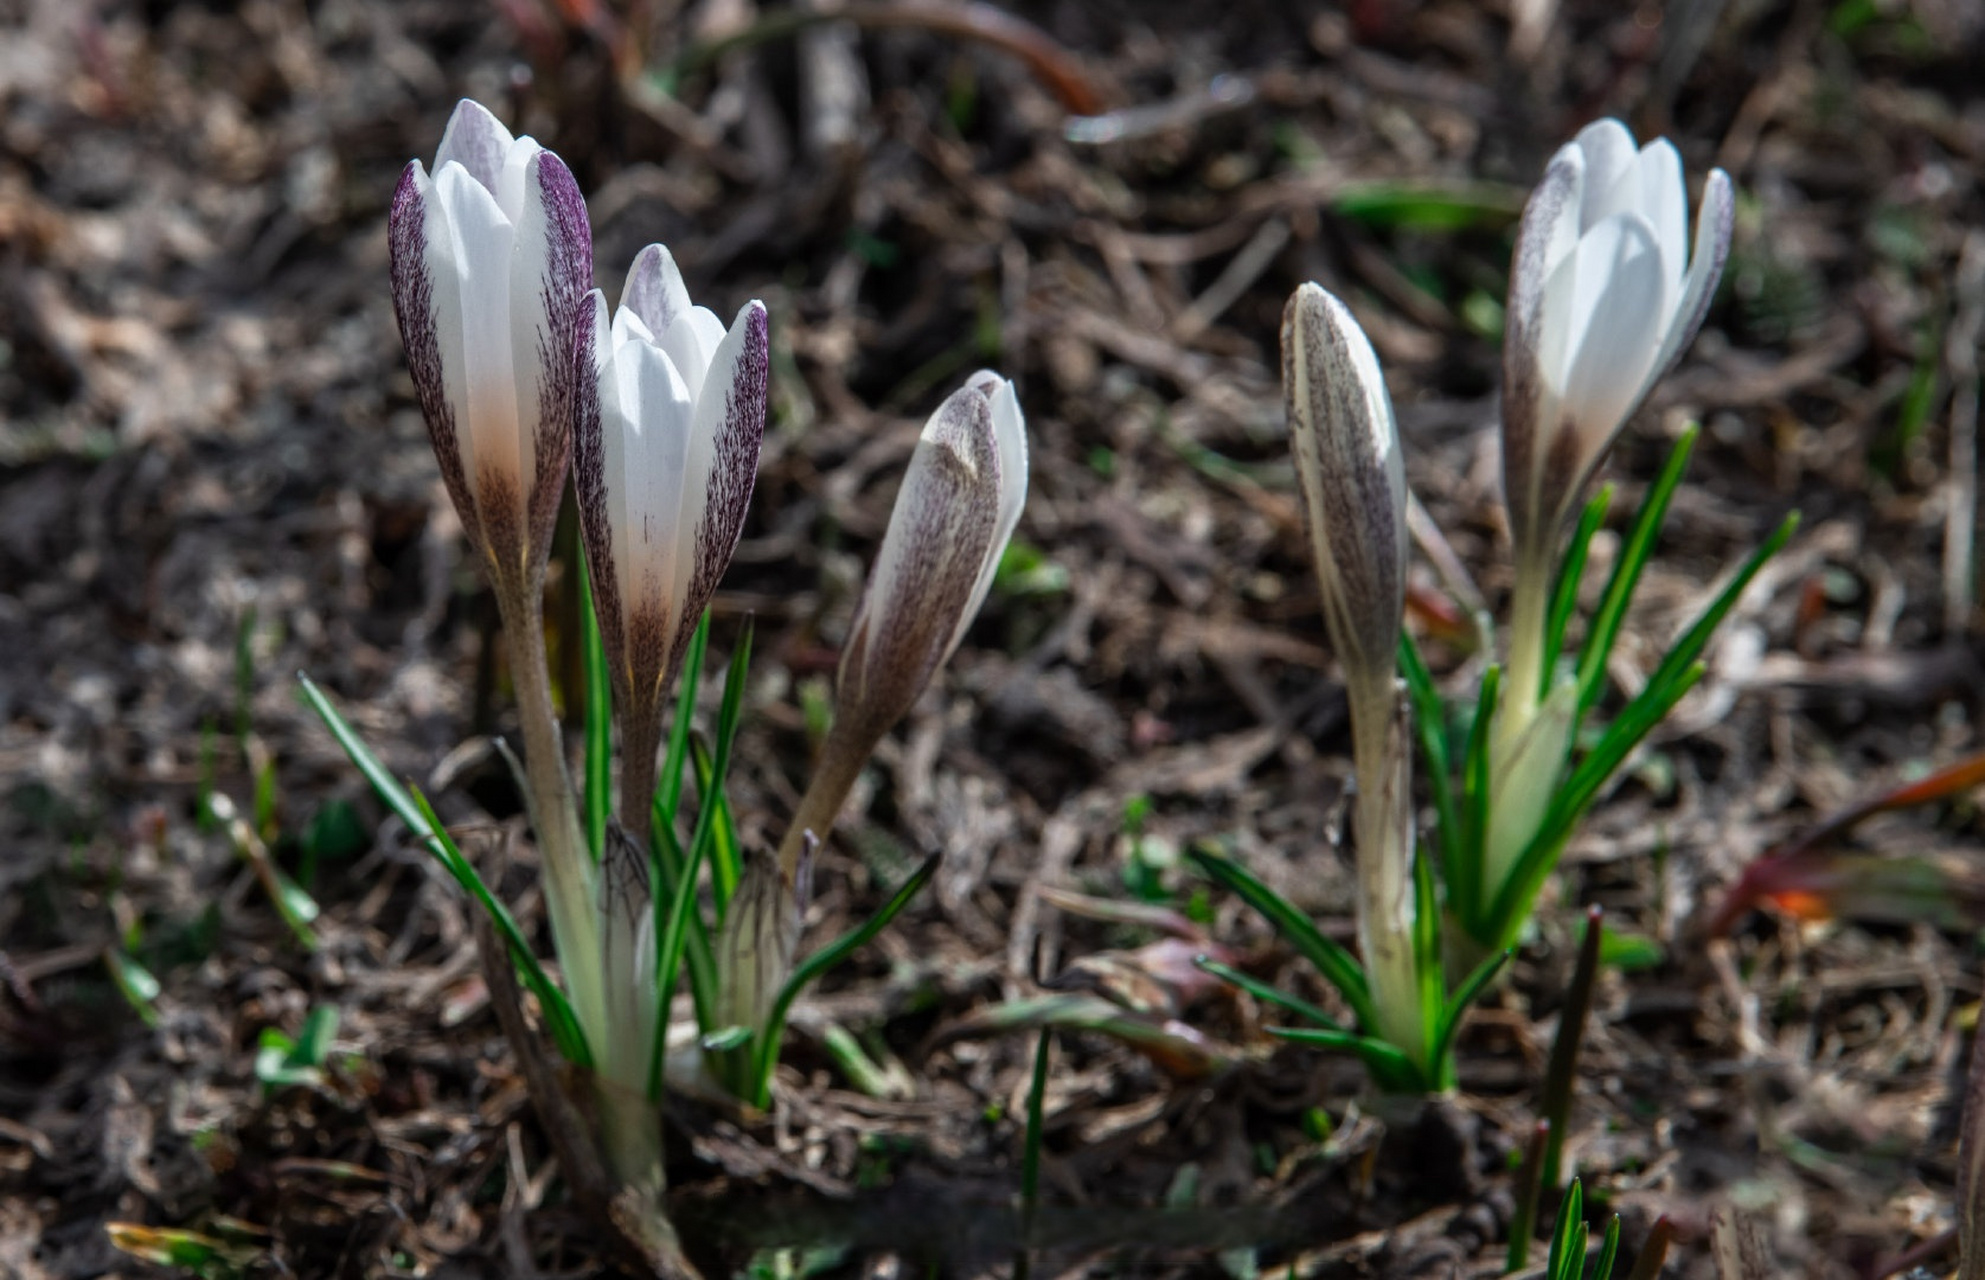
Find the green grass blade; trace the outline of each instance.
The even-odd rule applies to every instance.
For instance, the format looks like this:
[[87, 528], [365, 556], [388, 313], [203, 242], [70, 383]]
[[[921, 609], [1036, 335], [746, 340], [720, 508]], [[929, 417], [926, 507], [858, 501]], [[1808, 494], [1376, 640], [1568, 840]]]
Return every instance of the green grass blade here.
[[1280, 1039], [1353, 1054], [1360, 1058], [1381, 1088], [1391, 1092], [1424, 1092], [1428, 1083], [1424, 1074], [1402, 1051], [1387, 1042], [1338, 1030], [1306, 1028], [1266, 1027], [1266, 1032]]
[[1555, 1189], [1559, 1183], [1577, 1061], [1592, 1005], [1603, 940], [1603, 910], [1595, 905], [1587, 911], [1586, 929], [1560, 1014], [1560, 1018], [1540, 1093], [1540, 1111], [1551, 1126], [1551, 1134], [1545, 1150], [1541, 1176], [1544, 1187]]
[[686, 759], [700, 677], [705, 660], [710, 628], [710, 612], [706, 609], [693, 634], [681, 669], [677, 702], [656, 799], [656, 818], [672, 824], [678, 811], [683, 782], [683, 770]]
[[[1413, 941], [1416, 972], [1419, 986], [1420, 1016], [1423, 1044], [1431, 1045], [1437, 1036], [1444, 1009], [1444, 976], [1442, 966], [1441, 913], [1431, 860], [1422, 849], [1414, 852], [1413, 866], [1414, 902]], [[1439, 1075], [1438, 1058], [1430, 1056], [1426, 1064], [1431, 1074]]]
[[526, 984], [539, 1001], [549, 1031], [561, 1054], [575, 1064], [589, 1068], [593, 1061], [585, 1035], [565, 994], [549, 977], [528, 944], [514, 917], [490, 890], [456, 844], [420, 789], [408, 788], [421, 816], [421, 829], [427, 830], [429, 849], [436, 852], [460, 885], [479, 903], [506, 944]]
[[1604, 687], [1606, 661], [1612, 650], [1640, 576], [1650, 556], [1670, 502], [1692, 452], [1700, 428], [1693, 425], [1684, 432], [1645, 497], [1621, 552], [1581, 651], [1578, 666], [1579, 696], [1575, 724], [1595, 705]]
[[421, 794], [401, 785], [332, 704], [327, 695], [306, 675], [299, 673], [303, 696], [383, 802], [417, 835], [425, 833], [424, 844], [457, 882], [482, 906], [508, 947], [528, 987], [536, 994], [560, 1052], [569, 1060], [588, 1067], [593, 1061], [568, 999], [544, 971], [511, 913], [488, 889]]
[[1367, 978], [1348, 950], [1323, 935], [1311, 920], [1251, 874], [1235, 860], [1204, 848], [1194, 848], [1187, 853], [1199, 869], [1225, 888], [1239, 896], [1315, 966], [1321, 974], [1337, 988], [1351, 1006], [1361, 1027], [1372, 1028], [1378, 1025]]
[[1557, 582], [1545, 629], [1545, 650], [1540, 674], [1542, 683], [1536, 695], [1541, 700], [1549, 696], [1570, 618], [1575, 606], [1592, 539], [1607, 514], [1615, 492], [1615, 486], [1608, 482], [1586, 505], [1567, 550], [1566, 558]]
[[779, 991], [765, 1025], [758, 1033], [756, 1076], [756, 1106], [769, 1107], [770, 1080], [778, 1059], [778, 1050], [788, 1012], [794, 1000], [804, 988], [876, 936], [908, 905], [936, 873], [941, 855], [932, 854], [867, 922], [800, 961]]
[[1436, 807], [1439, 847], [1444, 868], [1450, 866], [1459, 851], [1461, 835], [1450, 771], [1445, 704], [1429, 670], [1411, 635], [1402, 630], [1398, 659], [1412, 701], [1414, 722], [1425, 761], [1429, 787]]
[[1454, 1040], [1466, 1011], [1512, 956], [1513, 949], [1505, 949], [1482, 959], [1447, 1000], [1432, 1046], [1430, 1061], [1439, 1066], [1447, 1063]]
[[[707, 777], [699, 776], [699, 810], [695, 843], [712, 838], [720, 815], [728, 816], [722, 797], [733, 744], [742, 713], [742, 706], [754, 632], [754, 619], [747, 614], [731, 658], [723, 693], [711, 767]], [[742, 872], [734, 837], [712, 849], [711, 858], [718, 919], [720, 923]]]
[[1484, 672], [1463, 761], [1460, 827], [1462, 833], [1460, 853], [1448, 868], [1449, 905], [1468, 933], [1479, 933], [1482, 915], [1491, 782], [1490, 744], [1497, 709], [1501, 670], [1492, 665]]
[[1505, 1273], [1515, 1273], [1528, 1269], [1539, 1204], [1541, 1182], [1539, 1177], [1543, 1152], [1549, 1129], [1548, 1121], [1536, 1121], [1522, 1147], [1520, 1162], [1515, 1172], [1515, 1203], [1508, 1230], [1505, 1264]]
[[1609, 1280], [1616, 1261], [1619, 1247], [1621, 1224], [1619, 1215], [1615, 1214], [1608, 1220], [1603, 1237], [1600, 1255], [1592, 1274], [1595, 1280]]
[[1658, 688], [1676, 679], [1693, 664], [1706, 647], [1709, 640], [1762, 567], [1786, 545], [1797, 530], [1801, 515], [1795, 511], [1787, 515], [1764, 542], [1757, 547], [1711, 604], [1670, 649], [1649, 680], [1649, 687]]
[[[708, 841], [702, 841], [692, 847], [677, 884], [681, 887], [666, 898], [666, 913], [660, 909], [665, 899], [657, 895], [657, 945], [656, 961], [658, 1013], [652, 1046], [647, 1089], [651, 1101], [661, 1097], [670, 1009], [687, 941], [692, 931], [690, 920], [702, 921], [697, 909], [696, 883]], [[651, 868], [659, 880], [661, 869], [657, 858]], [[699, 1005], [699, 1029], [708, 1019]]]
[[[651, 877], [658, 890], [655, 896], [657, 938], [666, 931], [667, 913], [674, 906], [689, 858], [675, 832], [662, 813], [662, 798], [658, 789], [651, 821]], [[689, 969], [691, 990], [699, 1031], [707, 1035], [717, 1029], [713, 1021], [717, 1005], [719, 978], [706, 920], [699, 910], [689, 913], [685, 952]], [[687, 880], [687, 892], [693, 900], [698, 890], [693, 877]]]
[[1212, 960], [1203, 955], [1194, 960], [1195, 966], [1239, 988], [1260, 1001], [1278, 1006], [1313, 1021], [1325, 1029], [1348, 1035], [1337, 1021], [1318, 1007], [1298, 997], [1284, 993], [1271, 985], [1239, 970]]
[[1554, 1231], [1545, 1274], [1552, 1280], [1579, 1280], [1582, 1271], [1586, 1226], [1583, 1220], [1583, 1194], [1579, 1180], [1574, 1180], [1561, 1203], [1557, 1225]]
[[[589, 565], [581, 570], [582, 636], [585, 685], [584, 731], [584, 804], [588, 851], [596, 866], [603, 855], [611, 804], [611, 694], [608, 667], [590, 577]], [[627, 804], [639, 803], [636, 797], [627, 797]]]
[[[692, 762], [700, 794], [710, 796], [714, 810], [709, 839], [710, 846], [709, 855], [713, 870], [713, 883], [717, 878], [714, 869], [724, 867], [741, 868], [742, 858], [741, 848], [726, 797], [721, 786], [712, 784], [716, 775], [716, 763], [707, 747], [698, 736], [693, 735], [691, 743]], [[719, 891], [718, 919], [719, 925], [728, 906], [728, 897]], [[733, 885], [737, 873], [733, 871]]]
[[1021, 1187], [1021, 1210], [1024, 1221], [1030, 1222], [1038, 1203], [1040, 1156], [1043, 1134], [1045, 1091], [1053, 1032], [1051, 1027], [1043, 1027], [1037, 1044], [1027, 1101]]

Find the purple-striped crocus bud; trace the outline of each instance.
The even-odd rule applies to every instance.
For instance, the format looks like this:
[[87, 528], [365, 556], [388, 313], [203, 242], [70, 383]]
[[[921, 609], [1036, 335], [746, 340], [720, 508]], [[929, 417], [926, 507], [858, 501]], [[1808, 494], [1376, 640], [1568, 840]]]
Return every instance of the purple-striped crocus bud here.
[[430, 175], [417, 160], [407, 165], [389, 214], [391, 290], [412, 376], [448, 490], [471, 541], [482, 550], [500, 591], [526, 592], [542, 573], [567, 471], [576, 393], [591, 329], [581, 325], [581, 305], [592, 274], [590, 227], [580, 191], [563, 161], [528, 137], [516, 138], [484, 107], [464, 99], [451, 116]]
[[[667, 689], [689, 640], [737, 546], [753, 487], [767, 412], [769, 336], [766, 308], [755, 299], [740, 310], [728, 330], [713, 312], [691, 304], [675, 263], [665, 247], [651, 244], [636, 257], [611, 322], [603, 295], [591, 293], [592, 373], [575, 432], [574, 482], [600, 626], [629, 753], [653, 752]], [[628, 819], [637, 819], [646, 797], [622, 797]]]
[[1313, 282], [1298, 287], [1285, 308], [1282, 332], [1283, 377], [1292, 449], [1328, 635], [1343, 670], [1355, 720], [1368, 721], [1376, 734], [1388, 720], [1403, 613], [1407, 547], [1405, 474], [1395, 417], [1377, 357], [1358, 323], [1342, 302]]
[[780, 868], [787, 885], [793, 882], [806, 840], [826, 838], [857, 775], [882, 736], [909, 711], [937, 670], [956, 648], [984, 600], [1025, 502], [1027, 481], [1026, 429], [1013, 384], [990, 371], [979, 371], [932, 413], [916, 445], [841, 656], [835, 695], [835, 718], [814, 774], [780, 848]]
[[1665, 137], [1640, 148], [1622, 123], [1606, 118], [1587, 127], [1557, 153], [1524, 210], [1511, 275], [1504, 348], [1503, 435], [1504, 488], [1519, 560], [1548, 557], [1557, 531], [1624, 422], [1676, 360], [1701, 326], [1727, 257], [1733, 226], [1733, 187], [1723, 170], [1712, 170], [1705, 184], [1691, 249], [1681, 157]]
[[871, 743], [908, 712], [932, 676], [956, 648], [984, 600], [1025, 501], [1027, 478], [1025, 425], [1013, 384], [990, 371], [979, 371], [931, 415], [916, 445], [841, 658], [836, 694], [837, 723], [867, 726]]

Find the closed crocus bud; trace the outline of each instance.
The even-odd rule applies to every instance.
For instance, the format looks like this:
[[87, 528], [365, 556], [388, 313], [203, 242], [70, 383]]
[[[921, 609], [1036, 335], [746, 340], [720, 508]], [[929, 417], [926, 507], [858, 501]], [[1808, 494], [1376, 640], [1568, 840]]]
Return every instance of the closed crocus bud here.
[[836, 719], [872, 726], [876, 737], [907, 713], [934, 673], [954, 651], [983, 602], [1025, 501], [1027, 453], [1024, 422], [1012, 383], [989, 371], [980, 371], [929, 418], [913, 454], [841, 659], [836, 694]]
[[861, 767], [883, 734], [907, 713], [940, 666], [956, 648], [984, 600], [1025, 501], [1027, 478], [1025, 424], [1012, 383], [989, 371], [979, 371], [931, 415], [916, 445], [841, 657], [835, 695], [835, 718], [817, 770], [779, 852], [783, 872], [790, 883], [807, 833], [824, 839]]
[[784, 884], [777, 859], [761, 851], [751, 855], [729, 904], [714, 948], [718, 974], [718, 1007], [713, 1018], [717, 1028], [740, 1027], [756, 1035], [762, 1031], [777, 995], [791, 974], [805, 906], [810, 896], [811, 846], [804, 849], [793, 885]]
[[643, 833], [665, 698], [685, 648], [736, 548], [753, 488], [767, 412], [769, 358], [767, 310], [755, 300], [741, 308], [728, 330], [708, 308], [692, 306], [674, 261], [661, 245], [651, 245], [636, 258], [610, 322], [603, 294], [591, 293], [592, 371], [575, 432], [574, 477], [601, 632], [620, 713], [626, 768], [622, 811], [638, 835]]
[[1405, 475], [1395, 417], [1375, 352], [1347, 307], [1319, 285], [1301, 285], [1285, 307], [1282, 334], [1283, 374], [1292, 449], [1327, 630], [1353, 700], [1352, 715], [1379, 733], [1387, 720], [1403, 613], [1407, 541]]
[[1410, 718], [1395, 673], [1404, 606], [1406, 484], [1396, 421], [1376, 355], [1347, 306], [1314, 283], [1301, 285], [1285, 307], [1282, 335], [1283, 375], [1292, 448], [1327, 631], [1344, 673], [1349, 698], [1358, 793], [1356, 808], [1359, 937], [1382, 1026], [1371, 1029], [1418, 1061], [1424, 1047], [1414, 935], [1413, 825], [1410, 797]]
[[482, 106], [464, 99], [448, 123], [431, 176], [417, 160], [407, 165], [389, 214], [391, 292], [413, 379], [445, 482], [467, 534], [484, 555], [499, 593], [520, 595], [532, 589], [543, 571], [569, 460], [574, 399], [591, 329], [578, 323], [592, 271], [590, 231], [582, 195], [564, 163], [529, 137], [516, 138]]
[[1687, 203], [1680, 155], [1665, 137], [1640, 148], [1623, 124], [1609, 118], [1590, 125], [1556, 154], [1525, 208], [1512, 267], [1504, 350], [1503, 449], [1505, 495], [1519, 558], [1548, 556], [1556, 533], [1620, 428], [1700, 328], [1727, 257], [1733, 224], [1733, 189], [1724, 171], [1712, 170], [1705, 184], [1690, 252]]

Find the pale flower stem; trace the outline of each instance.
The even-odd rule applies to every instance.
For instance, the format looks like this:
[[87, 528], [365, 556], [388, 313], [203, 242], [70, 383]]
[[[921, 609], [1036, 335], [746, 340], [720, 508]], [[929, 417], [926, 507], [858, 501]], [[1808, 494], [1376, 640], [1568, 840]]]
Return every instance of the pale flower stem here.
[[602, 1143], [609, 1167], [620, 1185], [658, 1196], [667, 1187], [663, 1153], [663, 1123], [659, 1106], [642, 1093], [597, 1075]]
[[1371, 1029], [1423, 1067], [1426, 1048], [1414, 938], [1413, 838], [1408, 775], [1411, 753], [1388, 739], [1406, 731], [1403, 718], [1395, 714], [1396, 693], [1389, 678], [1352, 692], [1353, 748], [1359, 791], [1355, 808], [1360, 938], [1380, 1027]]
[[874, 745], [873, 739], [864, 744], [848, 742], [854, 735], [841, 733], [841, 722], [837, 721], [835, 729], [830, 732], [820, 759], [781, 845], [779, 855], [782, 880], [787, 886], [793, 885], [808, 831], [822, 843], [826, 840]]
[[1546, 625], [1550, 596], [1549, 554], [1532, 548], [1520, 548], [1516, 563], [1516, 573], [1511, 608], [1509, 666], [1502, 684], [1502, 707], [1497, 717], [1495, 744], [1505, 749], [1529, 725], [1541, 700]]
[[544, 635], [541, 593], [536, 590], [506, 591], [497, 591], [525, 749], [524, 762], [532, 818], [543, 863], [546, 900], [555, 947], [581, 1027], [595, 1056], [604, 1052], [606, 1040], [601, 957], [593, 878], [575, 796], [566, 765], [562, 733], [554, 711]]

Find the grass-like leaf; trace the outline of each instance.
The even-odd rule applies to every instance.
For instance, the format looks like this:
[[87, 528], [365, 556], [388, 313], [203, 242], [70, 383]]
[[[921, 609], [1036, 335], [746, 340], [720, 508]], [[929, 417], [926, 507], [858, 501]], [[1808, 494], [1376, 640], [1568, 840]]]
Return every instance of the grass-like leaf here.
[[578, 1065], [591, 1066], [592, 1057], [568, 1000], [544, 970], [511, 913], [487, 888], [419, 791], [402, 786], [337, 710], [323, 691], [306, 675], [299, 673], [303, 697], [325, 724], [348, 757], [380, 798], [425, 845], [464, 890], [481, 905], [505, 942], [527, 986], [536, 995], [561, 1054]]
[[[669, 1020], [669, 1011], [688, 938], [692, 932], [692, 920], [700, 928], [701, 918], [698, 908], [697, 879], [710, 842], [706, 838], [693, 843], [674, 890], [667, 899], [665, 912], [658, 910], [656, 965], [658, 1008], [651, 1051], [647, 1088], [649, 1099], [658, 1101], [661, 1095]], [[699, 1028], [707, 1032], [707, 1013], [699, 1002]], [[661, 907], [664, 899], [656, 897], [656, 906]]]
[[[591, 582], [589, 565], [580, 572], [582, 615], [582, 642], [585, 685], [584, 729], [584, 810], [588, 852], [596, 866], [603, 855], [611, 805], [611, 694], [608, 667]], [[628, 798], [629, 805], [638, 802], [633, 796]]]
[[1608, 1219], [1603, 1236], [1600, 1254], [1592, 1274], [1596, 1280], [1609, 1280], [1617, 1258], [1620, 1243], [1621, 1221], [1617, 1213]]
[[707, 651], [711, 617], [707, 608], [692, 636], [681, 670], [677, 703], [657, 793], [657, 818], [664, 817], [672, 823], [678, 810], [683, 784], [683, 772], [700, 678]]
[[[720, 814], [729, 822], [723, 794], [733, 744], [742, 714], [742, 704], [754, 632], [754, 619], [747, 614], [731, 658], [721, 702], [712, 762], [706, 777], [699, 769], [699, 811], [694, 843], [714, 838]], [[712, 847], [711, 858], [718, 919], [721, 923], [742, 871], [734, 837]]]
[[1582, 647], [1578, 665], [1579, 694], [1577, 716], [1581, 719], [1597, 701], [1604, 686], [1605, 665], [1620, 630], [1640, 576], [1650, 556], [1670, 502], [1693, 449], [1700, 428], [1693, 425], [1684, 432], [1646, 495], [1623, 547]]
[[1451, 1050], [1462, 1020], [1469, 1008], [1513, 954], [1513, 949], [1506, 948], [1481, 960], [1449, 997], [1430, 1047], [1430, 1061], [1440, 1066], [1443, 1074], [1440, 1087], [1448, 1087], [1447, 1073], [1451, 1071]]
[[1187, 853], [1197, 867], [1223, 887], [1236, 894], [1274, 927], [1276, 931], [1302, 954], [1349, 1002], [1361, 1027], [1372, 1028], [1378, 1025], [1366, 975], [1348, 950], [1323, 935], [1309, 918], [1252, 875], [1235, 860], [1205, 848], [1194, 848]]
[[1541, 1092], [1541, 1112], [1552, 1128], [1539, 1172], [1543, 1187], [1556, 1188], [1561, 1174], [1564, 1140], [1566, 1135], [1577, 1060], [1591, 1008], [1604, 937], [1602, 908], [1595, 906], [1588, 909], [1585, 932], [1561, 1012]]
[[1484, 673], [1463, 760], [1460, 829], [1460, 847], [1451, 852], [1447, 869], [1450, 906], [1470, 933], [1477, 932], [1482, 912], [1491, 784], [1490, 744], [1500, 684], [1500, 667], [1490, 666]]
[[755, 1071], [756, 1089], [755, 1105], [764, 1108], [770, 1105], [770, 1079], [778, 1059], [778, 1051], [790, 1006], [804, 988], [876, 936], [907, 906], [935, 874], [941, 855], [932, 854], [868, 921], [807, 957], [798, 964], [779, 991], [764, 1027], [758, 1030]]
[[1580, 1280], [1590, 1230], [1584, 1220], [1582, 1186], [1574, 1179], [1561, 1205], [1546, 1268], [1547, 1280]]
[[1320, 1008], [1298, 997], [1285, 993], [1265, 982], [1230, 966], [1212, 960], [1204, 955], [1194, 960], [1196, 967], [1237, 987], [1259, 1000], [1286, 1009], [1310, 1020], [1327, 1030], [1348, 1034], [1337, 1021]]
[[1436, 808], [1439, 846], [1444, 863], [1452, 859], [1461, 839], [1459, 820], [1451, 779], [1445, 704], [1431, 673], [1410, 634], [1402, 630], [1399, 652], [1399, 663], [1413, 706], [1413, 719], [1425, 761], [1429, 786]]
[[1433, 1086], [1424, 1073], [1406, 1054], [1390, 1043], [1366, 1036], [1335, 1030], [1308, 1028], [1267, 1027], [1266, 1031], [1277, 1038], [1353, 1054], [1360, 1058], [1375, 1081], [1383, 1091], [1398, 1093], [1424, 1093]]
[[1541, 700], [1549, 697], [1570, 618], [1575, 606], [1592, 539], [1608, 512], [1616, 487], [1607, 482], [1586, 505], [1567, 549], [1566, 558], [1557, 581], [1544, 634], [1545, 649], [1540, 671], [1541, 683], [1536, 696]]

